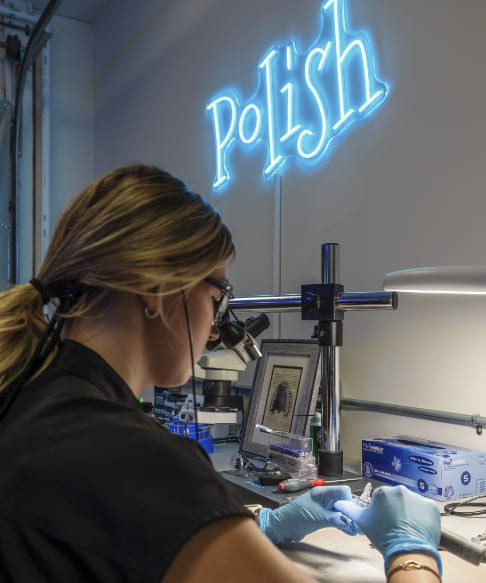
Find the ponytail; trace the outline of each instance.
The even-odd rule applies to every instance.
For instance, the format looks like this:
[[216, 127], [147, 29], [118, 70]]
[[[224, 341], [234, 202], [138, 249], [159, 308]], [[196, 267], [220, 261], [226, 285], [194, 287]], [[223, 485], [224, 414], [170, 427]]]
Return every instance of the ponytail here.
[[[43, 299], [40, 293], [30, 282], [26, 284], [18, 285], [0, 294], [0, 392], [4, 391], [6, 387], [12, 385], [19, 379], [30, 362], [34, 354], [39, 341], [48, 326], [43, 313]], [[42, 368], [46, 367], [48, 362]]]

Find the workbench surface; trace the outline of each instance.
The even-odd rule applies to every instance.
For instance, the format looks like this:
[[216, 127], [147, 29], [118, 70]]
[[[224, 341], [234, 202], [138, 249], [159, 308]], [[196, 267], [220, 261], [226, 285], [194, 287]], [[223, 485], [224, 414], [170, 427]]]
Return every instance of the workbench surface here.
[[[370, 545], [369, 540], [364, 535], [350, 536], [334, 528], [326, 528], [309, 535], [300, 542], [280, 545], [281, 550], [306, 572], [313, 576], [316, 580], [328, 583], [383, 583], [387, 580], [384, 574], [383, 559], [380, 553]], [[443, 566], [443, 583], [486, 583], [486, 564], [476, 565], [467, 562], [446, 551], [441, 551]], [[486, 516], [471, 518], [445, 515], [442, 519], [442, 527], [467, 538], [486, 532]], [[211, 456], [216, 469], [224, 473], [231, 468], [229, 462], [232, 454], [236, 449], [236, 444], [219, 444]], [[249, 497], [244, 503], [261, 503], [272, 508], [279, 505], [269, 498], [266, 505], [264, 499], [253, 499], [254, 496], [260, 493], [264, 494], [263, 488], [251, 488], [246, 491]], [[445, 504], [437, 502], [442, 512]]]

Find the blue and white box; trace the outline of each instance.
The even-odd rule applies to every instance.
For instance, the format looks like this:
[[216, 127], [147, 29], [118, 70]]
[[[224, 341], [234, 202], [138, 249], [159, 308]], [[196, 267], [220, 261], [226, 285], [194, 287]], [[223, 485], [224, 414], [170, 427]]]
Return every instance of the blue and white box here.
[[418, 493], [434, 499], [444, 501], [486, 494], [486, 452], [473, 450], [433, 441], [405, 435], [395, 437], [366, 439], [362, 440], [362, 472], [364, 476], [394, 485], [401, 484]]

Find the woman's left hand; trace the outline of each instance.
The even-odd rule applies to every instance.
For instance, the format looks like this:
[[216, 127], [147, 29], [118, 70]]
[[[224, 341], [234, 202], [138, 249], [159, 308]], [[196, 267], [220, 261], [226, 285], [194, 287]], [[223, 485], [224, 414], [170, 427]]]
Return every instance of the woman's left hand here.
[[275, 509], [262, 508], [258, 516], [258, 523], [261, 530], [276, 544], [284, 542], [293, 542], [298, 541], [312, 532], [330, 526], [336, 527], [351, 535], [357, 534], [358, 530], [354, 522], [338, 511], [334, 510], [334, 504], [339, 500], [352, 500], [351, 488], [344, 486], [317, 486], [284, 505]]

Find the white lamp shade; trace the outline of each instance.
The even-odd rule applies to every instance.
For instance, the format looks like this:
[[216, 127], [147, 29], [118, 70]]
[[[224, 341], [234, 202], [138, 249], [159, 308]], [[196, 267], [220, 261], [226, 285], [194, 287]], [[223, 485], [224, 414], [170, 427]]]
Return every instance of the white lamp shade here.
[[384, 289], [390, 291], [424, 293], [478, 294], [486, 294], [486, 266], [448, 266], [420, 267], [391, 272], [386, 274], [383, 285]]

